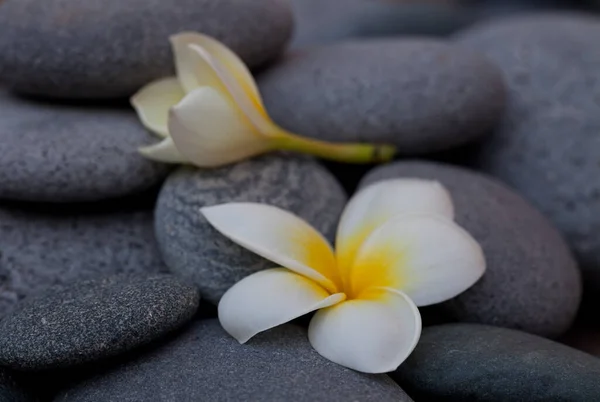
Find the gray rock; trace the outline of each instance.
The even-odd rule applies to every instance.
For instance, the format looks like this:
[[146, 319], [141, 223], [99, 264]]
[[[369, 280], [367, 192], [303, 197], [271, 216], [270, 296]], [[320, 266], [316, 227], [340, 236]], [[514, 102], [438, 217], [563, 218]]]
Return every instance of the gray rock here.
[[0, 368], [0, 401], [5, 402], [33, 402], [34, 400], [31, 395], [27, 395], [19, 384], [17, 384], [11, 373], [4, 369]]
[[414, 161], [394, 163], [374, 170], [363, 179], [361, 187], [379, 180], [402, 177], [413, 177], [438, 180], [450, 191], [454, 202], [456, 222], [470, 233], [482, 246], [487, 261], [487, 270], [482, 279], [460, 296], [443, 304], [441, 310], [445, 316], [458, 320], [514, 328], [549, 337], [559, 336], [569, 328], [576, 315], [581, 297], [581, 280], [577, 266], [565, 242], [556, 229], [543, 216], [521, 197], [504, 185], [484, 175], [448, 165]]
[[50, 290], [45, 294], [28, 300], [17, 310], [0, 321], [0, 365], [21, 370], [35, 370], [66, 367], [114, 356], [159, 338], [185, 324], [195, 314], [199, 301], [199, 294], [196, 288], [185, 284], [175, 277], [167, 275], [143, 276], [125, 276], [121, 275], [74, 283], [69, 286]]
[[283, 48], [291, 35], [293, 23], [290, 7], [286, 0], [179, 0], [173, 1], [151, 0], [107, 0], [102, 2], [70, 0], [5, 0], [0, 11], [0, 77], [14, 89], [23, 93], [63, 98], [98, 98], [127, 97], [149, 81], [174, 73], [173, 62], [168, 36], [184, 31], [197, 31], [216, 37], [232, 48], [251, 66], [258, 66], [277, 55]]
[[114, 274], [155, 273], [166, 270], [154, 238], [152, 211], [148, 209], [123, 210], [119, 212], [102, 209], [79, 211], [72, 205], [59, 210], [55, 208], [34, 210], [14, 206], [0, 205], [0, 317], [14, 309], [16, 304], [26, 296], [35, 295], [54, 285], [60, 285], [79, 280]]
[[132, 111], [94, 107], [79, 107], [30, 102], [9, 96], [4, 90], [0, 90], [0, 168], [0, 199], [53, 202], [93, 201], [140, 192], [158, 184], [165, 178], [170, 169], [167, 165], [156, 163], [144, 158], [138, 153], [137, 148], [155, 141], [138, 120]]
[[354, 141], [395, 143], [402, 155], [434, 152], [457, 146], [478, 138], [494, 125], [501, 116], [504, 103], [504, 88], [500, 72], [490, 63], [476, 53], [433, 39], [416, 38], [406, 39], [378, 39], [349, 42], [293, 52], [258, 78], [266, 106], [274, 120], [286, 128], [303, 135], [333, 141]]
[[342, 6], [338, 0], [291, 0], [296, 26], [291, 45], [291, 47], [302, 47], [333, 42], [351, 38], [392, 36], [401, 34], [437, 36], [446, 35], [463, 28], [473, 22], [474, 15], [470, 9], [456, 5], [450, 0], [445, 1], [441, 4], [431, 3], [408, 3], [393, 1], [383, 1], [345, 0]]
[[513, 330], [472, 324], [455, 324], [425, 328], [414, 352], [392, 376], [412, 395], [419, 400], [446, 401], [484, 401], [488, 402], [521, 401], [535, 402], [558, 401], [583, 402], [600, 400], [600, 360], [577, 350], [543, 338]]
[[165, 261], [171, 271], [192, 281], [199, 287], [203, 297], [215, 304], [227, 289], [246, 276], [263, 269], [272, 268], [274, 264], [235, 244], [216, 231], [198, 211], [201, 207], [231, 202], [255, 202], [273, 205], [291, 212], [306, 220], [332, 241], [339, 218], [347, 200], [343, 189], [331, 174], [311, 158], [293, 155], [277, 155], [264, 156], [219, 169], [201, 170], [190, 167], [183, 167], [168, 178], [160, 194], [156, 209], [156, 236]]
[[340, 401], [412, 401], [387, 375], [365, 375], [339, 366], [321, 357], [309, 344], [304, 330], [289, 324], [267, 331], [242, 346], [222, 330], [217, 320], [204, 320], [198, 322], [178, 338], [156, 350], [132, 362], [90, 379], [57, 397], [56, 402], [145, 401], [167, 402], [184, 401], [278, 401], [289, 400], [301, 402]]
[[500, 178], [518, 190], [552, 220], [565, 235], [574, 250], [584, 272], [584, 282], [594, 294], [600, 290], [600, 183], [598, 176], [600, 164], [600, 122], [599, 105], [600, 79], [597, 74], [600, 63], [600, 50], [597, 39], [600, 35], [600, 18], [590, 15], [564, 14], [538, 14], [502, 20], [479, 26], [460, 35], [456, 40], [463, 46], [477, 49], [485, 54], [503, 70], [509, 89], [508, 105], [505, 119], [495, 134], [486, 141], [479, 156], [478, 167]]

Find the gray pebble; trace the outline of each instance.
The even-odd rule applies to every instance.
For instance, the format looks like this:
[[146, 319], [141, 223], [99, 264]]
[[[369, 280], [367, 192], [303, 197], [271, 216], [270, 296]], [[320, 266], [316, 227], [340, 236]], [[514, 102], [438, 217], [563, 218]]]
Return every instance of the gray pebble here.
[[130, 363], [88, 380], [58, 396], [56, 402], [84, 402], [117, 401], [139, 402], [214, 401], [257, 401], [272, 402], [288, 400], [300, 402], [349, 401], [365, 402], [370, 401], [412, 401], [387, 375], [365, 375], [342, 367], [323, 358], [310, 346], [304, 329], [289, 324], [275, 328], [259, 335], [243, 345], [224, 332], [217, 320], [205, 320], [198, 322], [179, 337], [156, 350]]
[[460, 44], [480, 51], [485, 54], [503, 70], [509, 90], [506, 116], [495, 134], [484, 143], [477, 163], [478, 167], [500, 178], [518, 190], [552, 220], [563, 233], [574, 250], [584, 272], [584, 282], [595, 295], [600, 289], [600, 181], [597, 176], [600, 171], [600, 96], [600, 78], [598, 71], [600, 64], [600, 49], [597, 44], [600, 33], [600, 18], [591, 14], [537, 14], [506, 19], [479, 26], [463, 33], [456, 39]]
[[463, 321], [494, 325], [518, 329], [548, 337], [557, 337], [569, 328], [575, 318], [581, 298], [581, 280], [577, 266], [564, 240], [550, 222], [521, 197], [504, 185], [485, 175], [448, 165], [414, 161], [394, 163], [374, 170], [363, 179], [361, 187], [384, 179], [404, 177], [415, 177], [440, 181], [450, 192], [455, 206], [455, 220], [464, 228], [482, 245], [488, 267], [483, 277], [471, 288], [456, 298], [443, 304], [440, 308], [447, 317]]
[[358, 141], [391, 143], [397, 145], [400, 154], [422, 154], [451, 148], [479, 138], [500, 119], [504, 103], [504, 88], [500, 72], [490, 63], [476, 53], [434, 39], [416, 38], [404, 39], [377, 39], [349, 42], [295, 51], [260, 76], [258, 81], [266, 106], [274, 120], [284, 127], [300, 134], [325, 140], [351, 142]]
[[154, 238], [152, 210], [138, 209], [118, 211], [103, 208], [90, 211], [78, 211], [73, 205], [60, 209], [37, 209], [0, 205], [0, 317], [12, 311], [19, 302], [27, 296], [39, 294], [54, 285], [62, 285], [73, 281], [120, 273], [156, 273], [166, 270]]
[[185, 324], [195, 314], [199, 301], [199, 293], [195, 287], [182, 283], [179, 279], [166, 275], [149, 276], [114, 276], [88, 281], [76, 282], [69, 286], [50, 290], [45, 294], [29, 300], [13, 313], [0, 321], [0, 365], [21, 370], [35, 370], [65, 367], [114, 356], [154, 340]]
[[27, 101], [8, 95], [5, 90], [0, 90], [0, 199], [9, 199], [42, 202], [60, 202], [93, 201], [141, 192], [160, 183], [166, 176], [170, 169], [167, 165], [156, 163], [142, 157], [137, 151], [139, 147], [156, 141], [139, 122], [133, 111], [94, 107], [80, 107], [42, 103]]
[[554, 401], [584, 402], [600, 400], [600, 359], [552, 341], [543, 338], [513, 330], [473, 324], [454, 324], [425, 328], [416, 349], [408, 359], [392, 376], [412, 395], [418, 400], [431, 401], [480, 401], [493, 402], [516, 401], [541, 402]]
[[142, 86], [155, 79], [173, 74], [174, 68], [168, 36], [184, 31], [198, 31], [217, 38], [237, 52], [249, 66], [258, 66], [275, 57], [283, 48], [291, 35], [293, 24], [292, 14], [287, 0], [128, 0], [106, 0], [101, 2], [70, 0], [4, 0], [0, 13], [0, 77], [15, 90], [23, 93], [61, 98], [103, 98], [128, 97]]
[[160, 194], [156, 209], [156, 235], [165, 261], [172, 272], [190, 279], [198, 285], [204, 298], [216, 303], [227, 289], [246, 276], [263, 269], [272, 268], [274, 264], [235, 244], [216, 231], [199, 212], [201, 207], [231, 202], [255, 202], [273, 205], [291, 212], [303, 218], [332, 240], [337, 227], [338, 220], [346, 201], [346, 196], [340, 185], [328, 171], [311, 158], [301, 156], [273, 154], [245, 161], [225, 168], [201, 170], [190, 167], [183, 167], [168, 178]]

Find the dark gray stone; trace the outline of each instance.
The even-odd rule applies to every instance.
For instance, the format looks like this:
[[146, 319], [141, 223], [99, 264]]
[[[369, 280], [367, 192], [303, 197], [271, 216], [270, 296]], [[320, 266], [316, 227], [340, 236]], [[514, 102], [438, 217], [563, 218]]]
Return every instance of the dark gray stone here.
[[549, 217], [564, 234], [574, 250], [584, 272], [584, 282], [594, 294], [600, 290], [600, 183], [598, 176], [600, 165], [600, 96], [600, 77], [597, 70], [600, 65], [600, 50], [597, 39], [600, 35], [600, 18], [592, 15], [564, 14], [538, 14], [501, 20], [476, 27], [460, 35], [457, 40], [461, 45], [478, 50], [485, 54], [503, 70], [509, 89], [508, 105], [505, 119], [496, 132], [483, 146], [477, 163], [478, 167], [502, 179], [520, 192]]
[[469, 8], [458, 6], [450, 0], [443, 3], [428, 3], [422, 4], [414, 2], [347, 0], [341, 6], [338, 0], [291, 0], [296, 25], [291, 46], [296, 47], [304, 47], [319, 44], [330, 43], [351, 38], [368, 37], [380, 37], [406, 34], [415, 35], [440, 36], [449, 34], [467, 26], [474, 21], [474, 15]]
[[96, 98], [127, 97], [149, 81], [174, 73], [173, 60], [168, 39], [170, 35], [185, 31], [198, 31], [217, 38], [232, 48], [251, 66], [258, 66], [277, 55], [283, 48], [291, 35], [293, 24], [291, 11], [287, 0], [128, 0], [107, 0], [103, 2], [70, 0], [4, 0], [0, 13], [0, 77], [14, 89], [23, 93], [63, 98]]
[[133, 111], [93, 107], [79, 107], [30, 102], [10, 96], [4, 90], [0, 90], [0, 168], [0, 199], [53, 202], [93, 201], [140, 192], [158, 184], [165, 178], [170, 169], [167, 165], [156, 163], [142, 157], [137, 151], [139, 147], [156, 141], [139, 122]]
[[35, 370], [66, 367], [114, 356], [154, 340], [178, 328], [190, 320], [198, 308], [199, 294], [196, 288], [168, 275], [140, 276], [125, 276], [121, 275], [74, 283], [69, 286], [50, 290], [43, 295], [30, 299], [22, 304], [20, 308], [0, 321], [0, 365], [21, 370]]
[[305, 330], [289, 324], [272, 329], [241, 345], [226, 333], [215, 319], [198, 322], [179, 337], [158, 349], [127, 364], [90, 379], [65, 392], [57, 398], [56, 402], [87, 402], [114, 401], [143, 402], [148, 401], [165, 402], [188, 401], [280, 401], [289, 400], [301, 402], [342, 401], [412, 401], [387, 375], [366, 375], [339, 366], [321, 357], [309, 344]]
[[259, 84], [266, 106], [274, 120], [286, 128], [303, 135], [333, 141], [358, 141], [391, 143], [397, 145], [400, 154], [418, 154], [439, 151], [466, 143], [480, 137], [499, 120], [504, 104], [504, 88], [500, 72], [490, 63], [476, 53], [433, 39], [406, 38], [402, 39], [379, 39], [350, 42], [295, 51], [259, 77]]
[[451, 192], [455, 208], [455, 218], [458, 224], [465, 228], [482, 246], [487, 264], [486, 273], [474, 286], [456, 298], [443, 304], [441, 308], [443, 315], [456, 320], [514, 328], [549, 337], [559, 336], [569, 328], [577, 312], [582, 294], [580, 272], [564, 240], [550, 222], [522, 198], [500, 182], [481, 174], [448, 165], [414, 161], [394, 163], [374, 170], [363, 179], [361, 186], [385, 179], [403, 177], [413, 177], [437, 180]]
[[106, 210], [78, 211], [71, 205], [62, 210], [52, 209], [26, 209], [22, 207], [2, 205], [0, 209], [0, 317], [14, 309], [16, 304], [26, 296], [35, 295], [54, 285], [60, 285], [79, 280], [114, 274], [155, 273], [166, 270], [157, 247], [153, 232], [153, 218], [151, 209], [138, 209], [113, 212]]
[[227, 289], [246, 276], [263, 269], [272, 268], [274, 264], [235, 244], [216, 231], [199, 212], [201, 207], [231, 202], [257, 202], [276, 206], [289, 211], [303, 218], [331, 240], [334, 236], [339, 218], [346, 202], [346, 195], [336, 179], [323, 167], [311, 158], [300, 156], [275, 154], [248, 160], [225, 168], [206, 170], [201, 170], [191, 167], [183, 167], [168, 178], [160, 194], [156, 209], [156, 236], [167, 266], [175, 273], [189, 279], [199, 286], [202, 296], [215, 304]]
[[0, 401], [5, 402], [33, 402], [34, 400], [32, 396], [25, 393], [21, 386], [16, 382], [11, 373], [4, 369], [0, 368]]
[[412, 395], [418, 400], [465, 402], [469, 401], [494, 402], [515, 401], [542, 402], [553, 401], [584, 402], [600, 400], [600, 359], [547, 339], [513, 330], [473, 324], [453, 324], [424, 329], [420, 340], [414, 352], [392, 376]]

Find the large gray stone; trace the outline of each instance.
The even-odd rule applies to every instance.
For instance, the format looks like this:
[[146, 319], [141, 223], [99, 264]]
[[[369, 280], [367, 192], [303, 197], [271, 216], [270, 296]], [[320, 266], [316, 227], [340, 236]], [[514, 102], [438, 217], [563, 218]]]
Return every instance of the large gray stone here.
[[97, 107], [79, 107], [26, 101], [9, 95], [6, 91], [0, 89], [0, 199], [54, 202], [94, 201], [143, 191], [160, 183], [170, 170], [167, 165], [156, 163], [144, 158], [138, 153], [137, 148], [155, 141], [142, 125], [132, 111]]
[[83, 382], [64, 392], [57, 398], [56, 402], [90, 402], [113, 401], [144, 402], [148, 401], [165, 402], [188, 401], [257, 401], [272, 402], [288, 400], [302, 402], [349, 401], [370, 401], [393, 402], [412, 401], [387, 375], [365, 375], [342, 367], [323, 358], [310, 346], [304, 329], [288, 324], [268, 331], [241, 345], [221, 328], [217, 320], [205, 320], [198, 322], [179, 337], [157, 349], [129, 363]]
[[598, 177], [600, 165], [600, 96], [600, 78], [598, 74], [600, 63], [600, 49], [597, 44], [600, 33], [600, 18], [592, 15], [564, 14], [538, 14], [502, 20], [479, 26], [461, 34], [456, 40], [460, 45], [478, 50], [485, 54], [503, 70], [509, 91], [506, 115], [497, 132], [484, 143], [477, 166], [509, 183], [531, 201], [557, 225], [572, 246], [584, 272], [584, 282], [594, 294], [600, 290], [600, 184]]
[[357, 41], [301, 50], [292, 53], [260, 76], [258, 81], [266, 106], [274, 120], [284, 127], [300, 134], [325, 140], [353, 142], [358, 141], [391, 143], [397, 145], [399, 153], [404, 155], [434, 152], [454, 147], [477, 139], [495, 125], [501, 116], [504, 103], [504, 88], [500, 71], [477, 53], [433, 39], [415, 38], [394, 38]]
[[556, 401], [583, 402], [600, 400], [600, 359], [547, 339], [513, 330], [473, 324], [454, 324], [425, 328], [414, 352], [392, 376], [412, 395], [418, 400], [431, 401], [477, 401], [494, 402], [517, 401], [539, 402]]
[[0, 365], [21, 370], [36, 370], [66, 367], [114, 356], [150, 342], [180, 327], [192, 318], [198, 307], [199, 294], [196, 288], [168, 275], [142, 276], [127, 276], [119, 275], [88, 281], [75, 282], [69, 286], [53, 289], [40, 296], [32, 298], [23, 303], [20, 308], [0, 321]]
[[550, 222], [521, 197], [499, 182], [484, 175], [448, 165], [414, 161], [395, 163], [375, 169], [362, 180], [361, 187], [380, 180], [401, 177], [413, 177], [437, 180], [449, 190], [453, 199], [457, 223], [466, 229], [482, 246], [488, 267], [482, 278], [471, 288], [456, 298], [443, 304], [440, 309], [446, 317], [463, 321], [509, 327], [549, 337], [555, 337], [565, 332], [574, 320], [581, 298], [581, 280], [577, 266], [564, 240]]
[[60, 285], [79, 280], [114, 274], [154, 273], [166, 270], [154, 238], [152, 211], [146, 208], [111, 212], [112, 209], [91, 207], [79, 212], [77, 207], [49, 208], [0, 205], [0, 318], [14, 309], [16, 304], [27, 296], [39, 294], [54, 285]]
[[235, 244], [216, 231], [198, 211], [201, 207], [230, 202], [256, 202], [277, 206], [302, 217], [330, 239], [334, 236], [338, 221], [346, 201], [346, 196], [340, 185], [328, 171], [311, 158], [293, 155], [282, 155], [276, 154], [253, 159], [220, 169], [201, 170], [191, 167], [183, 167], [168, 178], [160, 194], [156, 209], [156, 234], [164, 259], [171, 271], [189, 279], [198, 285], [204, 298], [216, 303], [227, 289], [246, 276], [261, 269], [272, 268], [274, 264]]
[[198, 31], [215, 37], [234, 49], [251, 67], [261, 65], [278, 54], [283, 48], [291, 35], [293, 24], [291, 11], [287, 0], [127, 0], [82, 1], [76, 0], [4, 0], [0, 13], [0, 77], [15, 90], [23, 93], [63, 98], [96, 98], [127, 97], [150, 81], [173, 73], [173, 62], [168, 36], [184, 31]]

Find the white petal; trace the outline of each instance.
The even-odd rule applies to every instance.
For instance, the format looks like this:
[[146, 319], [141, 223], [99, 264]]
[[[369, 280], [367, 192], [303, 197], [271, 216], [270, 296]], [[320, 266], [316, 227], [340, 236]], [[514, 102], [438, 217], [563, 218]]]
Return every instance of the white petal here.
[[170, 77], [152, 82], [144, 87], [131, 98], [131, 103], [143, 124], [151, 131], [163, 137], [168, 136], [168, 129], [167, 125], [169, 110], [183, 99], [185, 94], [176, 77]]
[[145, 157], [152, 160], [165, 163], [184, 164], [188, 163], [187, 159], [179, 152], [173, 142], [172, 138], [168, 137], [156, 144], [139, 148], [139, 152]]
[[373, 287], [389, 287], [405, 292], [419, 307], [441, 302], [456, 296], [472, 286], [485, 272], [485, 260], [481, 247], [467, 232], [450, 220], [431, 215], [414, 215], [398, 217], [381, 226], [366, 241], [360, 249], [350, 273], [350, 294], [356, 295]]
[[245, 343], [249, 339], [258, 333], [282, 324], [318, 309], [327, 307], [337, 304], [345, 299], [345, 295], [341, 293], [330, 295], [326, 290], [310, 279], [283, 268], [260, 271], [245, 278], [234, 285], [224, 294], [219, 303], [218, 308], [219, 319], [224, 329], [241, 343]]
[[387, 289], [381, 289], [372, 292], [363, 299], [348, 300], [329, 308], [319, 310], [312, 319], [309, 328], [309, 340], [318, 353], [336, 363], [355, 370], [368, 373], [383, 373], [393, 371], [406, 359], [415, 348], [421, 333], [421, 319], [418, 309], [410, 299], [403, 293]]
[[335, 283], [336, 268], [334, 255], [330, 246], [321, 234], [309, 224], [300, 218], [288, 212], [273, 206], [255, 203], [230, 203], [202, 208], [201, 212], [207, 219], [209, 223], [225, 236], [243, 247], [267, 259], [315, 281], [332, 293], [336, 293], [339, 288]]
[[215, 90], [209, 87], [204, 87], [191, 91], [179, 104], [172, 108], [168, 125], [170, 134], [179, 151], [192, 163], [200, 167], [216, 167], [239, 161], [271, 150], [271, 142], [267, 139], [260, 136], [248, 122], [243, 115]]
[[370, 234], [382, 224], [394, 217], [403, 214], [434, 214], [453, 219], [453, 204], [450, 196], [444, 187], [437, 182], [433, 181], [417, 179], [392, 179], [379, 182], [364, 188], [351, 198], [342, 215], [337, 233], [336, 247], [339, 263], [342, 268], [349, 268], [360, 246]]

